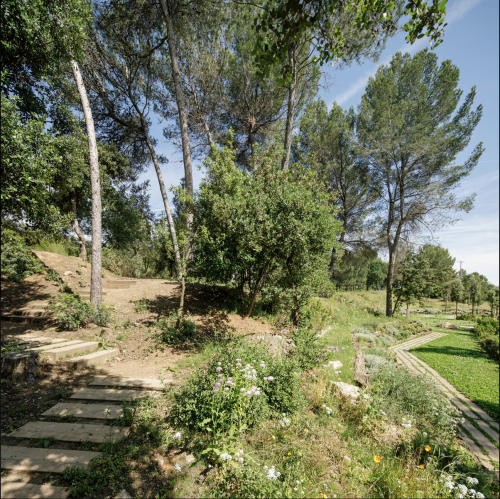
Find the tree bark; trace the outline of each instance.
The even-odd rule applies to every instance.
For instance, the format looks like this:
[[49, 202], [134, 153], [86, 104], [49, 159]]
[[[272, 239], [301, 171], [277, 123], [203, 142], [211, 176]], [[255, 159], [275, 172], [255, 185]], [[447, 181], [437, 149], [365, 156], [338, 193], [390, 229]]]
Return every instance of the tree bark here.
[[392, 286], [394, 278], [394, 270], [395, 264], [396, 254], [395, 250], [390, 250], [387, 280], [386, 291], [386, 316], [389, 317], [393, 315], [392, 302]]
[[256, 297], [258, 293], [264, 282], [268, 267], [269, 267], [270, 261], [268, 261], [265, 266], [259, 279], [256, 284], [254, 291], [251, 298], [249, 309], [245, 318], [249, 318], [250, 317], [255, 303]]
[[288, 58], [291, 69], [292, 79], [289, 85], [289, 91], [286, 127], [285, 131], [284, 156], [282, 164], [282, 169], [288, 169], [290, 160], [293, 128], [295, 105], [295, 100], [297, 77], [296, 50], [296, 44], [291, 42], [288, 46]]
[[96, 308], [100, 309], [102, 300], [102, 212], [100, 188], [100, 181], [98, 157], [98, 153], [93, 118], [84, 83], [77, 62], [71, 61], [72, 70], [75, 81], [81, 100], [87, 130], [89, 149], [90, 170], [92, 201], [92, 257], [91, 278], [90, 301]]
[[71, 199], [72, 209], [74, 216], [74, 222], [73, 227], [79, 239], [80, 251], [79, 258], [85, 261], [87, 256], [86, 249], [86, 240], [84, 235], [81, 231], [79, 227], [77, 215], [76, 201], [76, 197], [74, 195]]
[[[187, 117], [180, 73], [175, 34], [172, 18], [170, 14], [165, 0], [160, 0], [160, 5], [167, 29], [167, 37], [173, 78], [177, 104], [180, 124], [184, 167], [186, 192], [192, 199], [193, 195], [193, 182], [190, 144], [188, 130]], [[192, 223], [192, 213], [188, 213], [187, 221], [188, 231], [189, 233]]]

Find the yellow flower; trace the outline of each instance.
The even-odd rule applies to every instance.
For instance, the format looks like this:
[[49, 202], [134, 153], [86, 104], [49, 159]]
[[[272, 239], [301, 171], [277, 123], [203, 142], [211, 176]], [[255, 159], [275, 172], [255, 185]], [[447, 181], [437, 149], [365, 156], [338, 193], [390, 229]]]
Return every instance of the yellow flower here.
[[424, 465], [419, 465], [420, 470], [421, 469], [424, 469]]
[[275, 436], [273, 435], [272, 434], [272, 439], [275, 440]]
[[291, 452], [289, 452], [288, 454], [290, 457], [291, 453]]
[[310, 431], [307, 429], [305, 429], [304, 432], [306, 432], [306, 433]]
[[301, 453], [300, 450], [299, 452], [298, 450], [297, 453], [300, 457]]
[[431, 449], [431, 447], [427, 445], [425, 448], [425, 449], [428, 453]]
[[380, 456], [374, 456], [374, 462], [379, 463], [380, 463], [381, 459]]

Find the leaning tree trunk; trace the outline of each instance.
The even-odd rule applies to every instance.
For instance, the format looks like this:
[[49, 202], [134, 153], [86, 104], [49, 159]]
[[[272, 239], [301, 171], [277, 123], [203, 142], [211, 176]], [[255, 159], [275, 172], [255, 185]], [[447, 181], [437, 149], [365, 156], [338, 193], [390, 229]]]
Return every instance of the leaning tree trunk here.
[[100, 187], [100, 181], [97, 146], [93, 118], [84, 83], [77, 62], [73, 60], [71, 63], [73, 74], [80, 97], [87, 130], [89, 150], [92, 208], [92, 257], [91, 278], [90, 301], [95, 307], [100, 308], [102, 299], [102, 214]]
[[[185, 108], [185, 104], [180, 73], [176, 43], [175, 33], [172, 18], [170, 14], [165, 0], [160, 0], [160, 4], [167, 29], [167, 36], [171, 65], [179, 117], [180, 125], [184, 167], [185, 173], [185, 183], [187, 194], [192, 197], [193, 195], [193, 183], [190, 144], [188, 132], [187, 115]], [[188, 213], [188, 227], [190, 227], [192, 220], [192, 214]]]
[[296, 48], [296, 44], [291, 42], [288, 46], [288, 58], [291, 70], [291, 81], [289, 85], [289, 91], [287, 115], [286, 123], [284, 148], [285, 148], [282, 166], [283, 169], [288, 169], [290, 160], [293, 128], [295, 105], [295, 99], [297, 79]]
[[76, 201], [76, 197], [74, 195], [71, 199], [72, 209], [74, 216], [74, 222], [73, 227], [79, 239], [80, 251], [79, 258], [85, 261], [87, 256], [86, 249], [86, 240], [84, 235], [81, 231], [79, 227], [77, 215]]

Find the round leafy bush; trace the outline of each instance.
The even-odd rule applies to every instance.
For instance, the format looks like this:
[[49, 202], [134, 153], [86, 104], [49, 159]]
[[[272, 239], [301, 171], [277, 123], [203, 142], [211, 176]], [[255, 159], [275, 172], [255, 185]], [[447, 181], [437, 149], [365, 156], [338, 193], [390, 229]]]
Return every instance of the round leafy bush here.
[[89, 302], [83, 299], [78, 295], [67, 293], [63, 293], [57, 296], [57, 300], [50, 305], [58, 325], [62, 329], [71, 330], [86, 326], [90, 323], [94, 323], [100, 326], [105, 326], [111, 319], [111, 313], [110, 308], [104, 305], [98, 310]]
[[370, 354], [364, 354], [364, 356], [365, 364], [369, 372], [372, 373], [379, 369], [381, 366], [387, 363], [386, 359], [378, 355]]

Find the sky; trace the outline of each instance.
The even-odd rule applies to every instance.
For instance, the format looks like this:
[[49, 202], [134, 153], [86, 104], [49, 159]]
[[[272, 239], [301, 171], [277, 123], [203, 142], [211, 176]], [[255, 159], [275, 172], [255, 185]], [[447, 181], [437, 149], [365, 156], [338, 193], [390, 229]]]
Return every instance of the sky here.
[[[495, 285], [499, 284], [499, 32], [499, 0], [448, 0], [444, 41], [435, 50], [439, 62], [448, 59], [461, 70], [459, 86], [466, 96], [472, 87], [476, 86], [475, 106], [483, 104], [483, 116], [475, 130], [468, 147], [457, 156], [457, 164], [466, 160], [476, 145], [482, 141], [485, 150], [477, 166], [455, 191], [457, 198], [476, 194], [474, 208], [468, 213], [457, 213], [458, 222], [433, 234], [433, 244], [439, 244], [448, 250], [456, 260], [455, 266], [458, 271], [460, 264], [468, 273], [478, 272], [484, 275]], [[344, 108], [355, 107], [359, 104], [368, 80], [381, 64], [388, 64], [397, 51], [413, 53], [431, 45], [425, 37], [410, 45], [405, 41], [405, 33], [400, 33], [389, 40], [377, 63], [366, 61], [361, 65], [353, 65], [340, 71], [329, 66], [323, 67], [323, 71], [329, 75], [329, 86], [320, 90], [319, 95], [330, 107], [335, 101]], [[163, 138], [161, 124], [154, 124], [152, 131], [158, 140], [157, 153], [165, 155], [170, 161], [161, 167], [166, 186], [178, 185], [184, 174], [181, 153]], [[159, 214], [163, 209], [163, 203], [153, 165], [141, 176], [141, 180], [150, 179], [151, 208]], [[195, 189], [199, 184], [203, 174], [195, 167], [193, 174]]]

